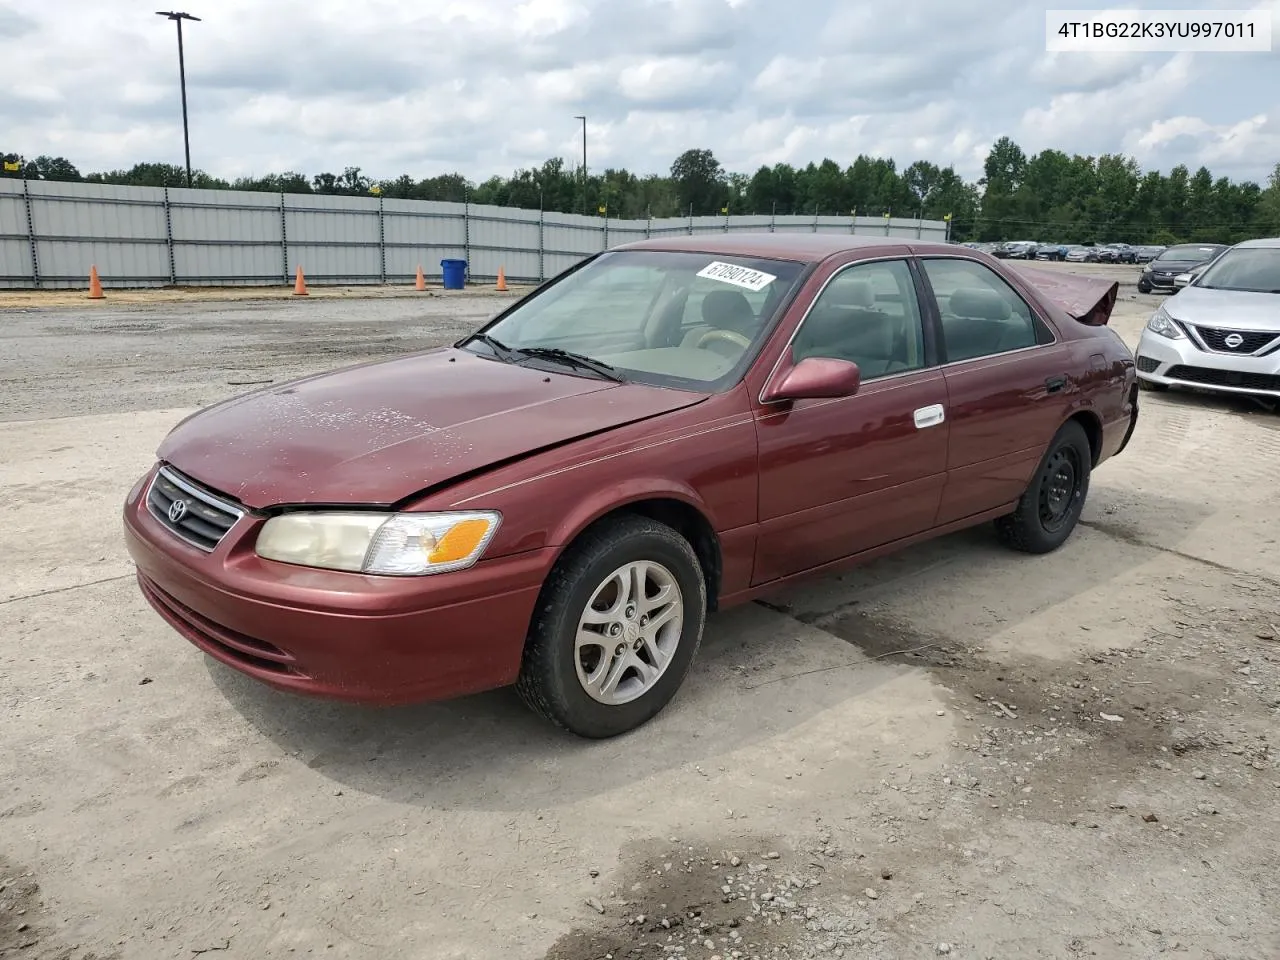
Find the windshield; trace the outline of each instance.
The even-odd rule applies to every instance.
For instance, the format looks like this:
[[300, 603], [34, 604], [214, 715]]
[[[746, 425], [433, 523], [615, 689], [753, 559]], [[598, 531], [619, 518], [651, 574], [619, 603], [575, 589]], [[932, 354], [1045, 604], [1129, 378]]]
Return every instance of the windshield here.
[[1156, 259], [1160, 262], [1202, 262], [1212, 258], [1217, 252], [1217, 248], [1200, 245], [1183, 245], [1168, 248]]
[[1280, 293], [1280, 247], [1253, 247], [1229, 249], [1201, 275], [1195, 285], [1201, 288], [1237, 291]]
[[532, 295], [474, 337], [461, 341], [466, 349], [507, 362], [534, 363], [585, 376], [601, 376], [694, 390], [720, 390], [735, 382], [764, 341], [780, 305], [785, 303], [806, 265], [798, 262], [682, 251], [623, 250], [605, 253]]

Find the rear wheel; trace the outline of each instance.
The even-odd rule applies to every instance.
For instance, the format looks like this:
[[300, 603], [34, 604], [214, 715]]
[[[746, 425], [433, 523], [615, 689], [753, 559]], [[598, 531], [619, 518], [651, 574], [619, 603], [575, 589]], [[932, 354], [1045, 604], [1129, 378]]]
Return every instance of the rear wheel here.
[[995, 522], [997, 533], [1002, 542], [1022, 552], [1040, 554], [1055, 550], [1067, 540], [1078, 522], [1089, 488], [1092, 460], [1091, 448], [1083, 427], [1075, 421], [1067, 421], [1055, 436], [1015, 511]]
[[697, 556], [688, 542], [670, 527], [644, 517], [624, 517], [590, 530], [567, 552], [547, 579], [527, 640], [517, 690], [528, 707], [571, 733], [594, 739], [612, 737], [638, 727], [660, 712], [679, 690], [700, 645], [707, 609], [706, 583]]

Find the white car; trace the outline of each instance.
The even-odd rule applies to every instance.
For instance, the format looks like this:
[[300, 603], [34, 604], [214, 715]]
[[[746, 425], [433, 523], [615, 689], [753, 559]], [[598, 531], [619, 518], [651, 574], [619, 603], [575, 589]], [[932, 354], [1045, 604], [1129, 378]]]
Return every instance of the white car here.
[[1280, 237], [1243, 242], [1228, 249], [1154, 312], [1140, 338], [1136, 354], [1138, 381], [1147, 390], [1181, 386], [1280, 399]]

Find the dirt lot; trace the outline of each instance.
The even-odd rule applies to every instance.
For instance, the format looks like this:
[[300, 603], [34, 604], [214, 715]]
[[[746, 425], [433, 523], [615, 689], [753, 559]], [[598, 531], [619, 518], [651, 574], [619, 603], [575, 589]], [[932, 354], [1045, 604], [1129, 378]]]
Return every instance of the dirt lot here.
[[[713, 618], [702, 658], [673, 706], [644, 730], [596, 745], [552, 734], [505, 691], [442, 705], [372, 711], [280, 696], [207, 661], [148, 610], [135, 588], [119, 537], [118, 505], [166, 430], [192, 408], [268, 381], [449, 340], [502, 305], [496, 296], [457, 297], [46, 304], [0, 311], [0, 711], [0, 956], [44, 960], [322, 957], [433, 960], [652, 958], [1273, 958], [1280, 954], [1277, 716], [1280, 712], [1279, 414], [1194, 395], [1147, 395], [1132, 448], [1097, 472], [1082, 528], [1057, 554], [1031, 560], [1000, 549], [980, 528]], [[1132, 343], [1156, 299], [1125, 290], [1114, 324]]]

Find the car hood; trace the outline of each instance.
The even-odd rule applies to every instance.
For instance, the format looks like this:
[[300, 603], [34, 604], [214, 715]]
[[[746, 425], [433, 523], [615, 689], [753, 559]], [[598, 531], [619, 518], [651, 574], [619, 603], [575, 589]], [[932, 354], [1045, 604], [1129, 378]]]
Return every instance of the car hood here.
[[1081, 323], [1094, 326], [1107, 325], [1118, 295], [1118, 282], [1097, 277], [1092, 277], [1019, 266], [1014, 269], [1047, 299]]
[[448, 348], [352, 367], [256, 391], [199, 411], [179, 424], [160, 445], [158, 456], [194, 479], [253, 508], [285, 504], [392, 504], [458, 477], [591, 434], [686, 407], [706, 399], [703, 394], [636, 384], [625, 384], [497, 362], [461, 349]]
[[1280, 331], [1280, 294], [1219, 290], [1187, 286], [1163, 303], [1167, 312], [1176, 319], [1198, 325], [1250, 331]]
[[1186, 272], [1207, 262], [1206, 260], [1188, 260], [1186, 261], [1151, 261], [1148, 265], [1152, 271], [1157, 271], [1163, 273], [1174, 273], [1176, 274]]

